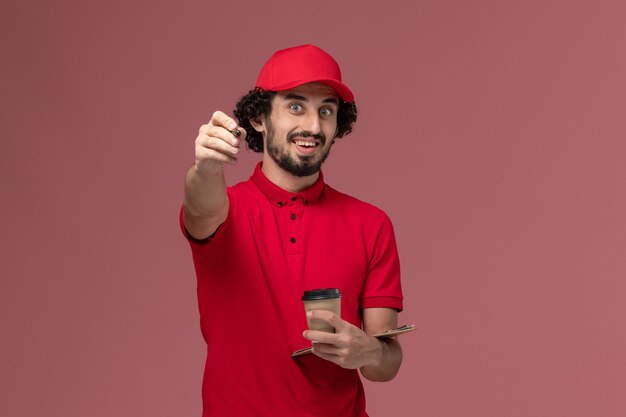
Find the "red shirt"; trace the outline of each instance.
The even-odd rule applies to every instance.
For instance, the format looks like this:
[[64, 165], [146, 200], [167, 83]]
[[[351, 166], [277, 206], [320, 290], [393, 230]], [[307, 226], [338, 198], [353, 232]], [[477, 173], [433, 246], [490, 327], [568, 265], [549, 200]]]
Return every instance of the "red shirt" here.
[[[364, 392], [357, 370], [347, 370], [313, 355], [291, 358], [291, 352], [311, 345], [301, 334], [308, 327], [301, 298], [305, 290], [320, 288], [339, 288], [342, 294], [342, 318], [361, 328], [361, 309], [374, 307], [402, 308], [399, 262], [393, 229], [390, 220], [380, 209], [337, 191], [325, 184], [322, 175], [314, 185], [300, 193], [290, 193], [276, 186], [265, 177], [259, 163], [251, 179], [228, 189], [230, 207], [228, 217], [213, 237], [201, 243], [189, 238], [197, 276], [197, 290], [202, 334], [207, 344], [207, 356], [202, 389], [204, 409], [203, 416], [236, 417], [285, 417], [316, 416], [366, 417]], [[181, 209], [180, 223], [184, 233], [183, 213]]]

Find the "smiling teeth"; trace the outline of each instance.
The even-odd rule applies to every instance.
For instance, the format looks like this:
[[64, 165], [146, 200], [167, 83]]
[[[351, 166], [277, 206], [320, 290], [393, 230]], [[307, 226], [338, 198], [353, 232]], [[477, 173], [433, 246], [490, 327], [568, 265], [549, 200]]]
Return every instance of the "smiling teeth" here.
[[314, 142], [310, 142], [297, 140], [293, 142], [300, 146], [307, 147], [314, 147], [316, 144]]

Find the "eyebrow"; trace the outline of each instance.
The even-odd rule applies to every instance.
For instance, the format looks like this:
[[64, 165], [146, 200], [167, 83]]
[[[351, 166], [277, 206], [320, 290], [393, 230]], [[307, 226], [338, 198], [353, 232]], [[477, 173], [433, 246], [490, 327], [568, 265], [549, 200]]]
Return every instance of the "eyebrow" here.
[[[293, 93], [289, 93], [284, 96], [288, 99], [290, 99], [302, 101], [308, 101], [307, 97], [301, 96]], [[323, 103], [333, 103], [339, 105], [339, 102], [337, 98], [333, 97], [330, 97], [323, 100]]]

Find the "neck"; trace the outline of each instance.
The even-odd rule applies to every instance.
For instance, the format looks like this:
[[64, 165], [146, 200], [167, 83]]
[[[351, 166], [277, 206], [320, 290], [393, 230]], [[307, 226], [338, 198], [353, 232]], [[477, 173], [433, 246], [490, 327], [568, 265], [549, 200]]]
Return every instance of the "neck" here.
[[262, 171], [266, 178], [274, 184], [286, 191], [296, 193], [308, 188], [314, 184], [319, 177], [319, 171], [307, 177], [301, 177], [295, 176], [285, 171], [276, 164], [271, 157], [265, 154], [263, 160]]

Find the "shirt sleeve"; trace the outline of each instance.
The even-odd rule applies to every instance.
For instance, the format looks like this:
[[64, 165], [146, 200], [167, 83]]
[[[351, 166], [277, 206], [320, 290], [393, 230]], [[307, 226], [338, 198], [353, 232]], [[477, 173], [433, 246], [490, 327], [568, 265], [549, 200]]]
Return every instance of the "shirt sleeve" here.
[[191, 246], [192, 250], [200, 249], [207, 246], [207, 244], [219, 238], [223, 234], [229, 223], [232, 216], [233, 205], [235, 204], [234, 200], [229, 191], [228, 195], [229, 201], [229, 209], [228, 214], [226, 219], [223, 223], [219, 225], [217, 229], [212, 235], [207, 238], [199, 240], [190, 235], [185, 226], [184, 221], [184, 207], [181, 205], [179, 220], [181, 231]]
[[373, 308], [382, 307], [391, 308], [401, 311], [403, 308], [403, 296], [401, 287], [399, 259], [393, 226], [386, 214], [382, 223], [376, 234], [373, 237], [373, 244], [367, 272], [360, 299], [361, 308]]

